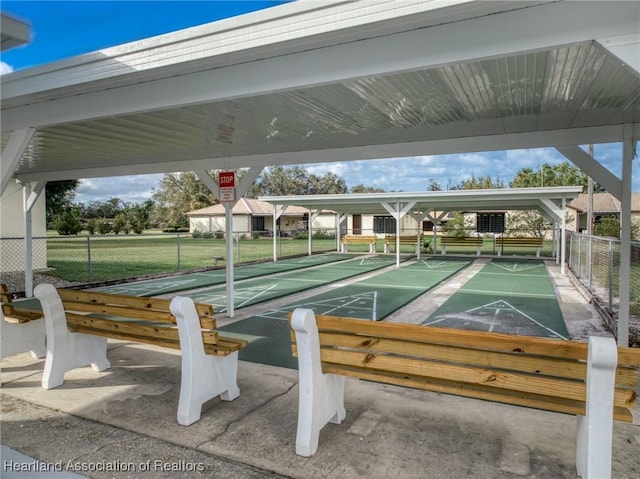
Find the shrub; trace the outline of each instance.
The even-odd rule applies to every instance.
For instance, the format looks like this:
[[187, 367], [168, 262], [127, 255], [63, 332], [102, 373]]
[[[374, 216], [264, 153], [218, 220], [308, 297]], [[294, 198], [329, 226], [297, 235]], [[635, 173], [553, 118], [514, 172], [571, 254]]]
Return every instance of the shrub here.
[[67, 210], [62, 213], [58, 219], [54, 221], [54, 227], [59, 235], [74, 235], [78, 233], [82, 230], [82, 227], [79, 215], [75, 212], [71, 210]]

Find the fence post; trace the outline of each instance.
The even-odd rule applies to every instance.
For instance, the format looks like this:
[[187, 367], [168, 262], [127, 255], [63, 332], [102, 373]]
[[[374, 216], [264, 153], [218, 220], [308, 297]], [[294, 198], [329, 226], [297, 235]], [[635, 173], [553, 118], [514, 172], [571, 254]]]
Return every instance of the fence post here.
[[87, 245], [88, 265], [88, 281], [91, 282], [93, 281], [92, 272], [91, 248], [90, 235], [87, 235]]
[[177, 271], [181, 271], [181, 259], [180, 240], [180, 234], [178, 233], [176, 234], [177, 238]]
[[592, 281], [593, 273], [592, 275], [593, 265], [593, 238], [591, 235], [587, 238], [589, 239], [588, 248], [588, 256], [587, 261], [589, 266], [588, 267], [588, 287], [589, 291], [592, 291]]
[[582, 236], [578, 234], [578, 262], [577, 266], [578, 276], [580, 279], [582, 276], [582, 269], [581, 271], [582, 263], [582, 250], [581, 245], [582, 241]]
[[613, 241], [609, 239], [609, 273], [608, 286], [609, 292], [608, 297], [608, 302], [609, 312], [613, 313], [613, 276], [614, 262], [613, 245]]

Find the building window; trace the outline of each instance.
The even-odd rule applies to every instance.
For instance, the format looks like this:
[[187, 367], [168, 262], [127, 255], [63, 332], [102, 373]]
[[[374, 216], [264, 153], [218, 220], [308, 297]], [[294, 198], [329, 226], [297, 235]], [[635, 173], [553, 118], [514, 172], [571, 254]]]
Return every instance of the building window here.
[[252, 219], [252, 231], [258, 232], [262, 232], [265, 231], [265, 218], [261, 216], [253, 216]]
[[373, 221], [374, 234], [395, 234], [396, 228], [396, 222], [394, 218], [390, 216], [374, 216]]
[[505, 213], [477, 213], [476, 224], [478, 233], [504, 233], [505, 227]]

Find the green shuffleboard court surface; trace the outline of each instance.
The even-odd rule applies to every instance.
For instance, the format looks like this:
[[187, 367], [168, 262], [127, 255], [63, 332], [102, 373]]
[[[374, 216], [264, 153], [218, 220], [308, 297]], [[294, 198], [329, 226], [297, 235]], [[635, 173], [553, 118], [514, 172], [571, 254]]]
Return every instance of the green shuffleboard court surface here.
[[537, 336], [567, 339], [568, 333], [551, 281], [543, 261], [533, 260], [494, 259], [465, 284], [459, 291], [454, 294], [422, 324], [435, 326], [486, 331], [527, 336]]
[[[220, 269], [211, 271], [194, 273], [163, 278], [139, 281], [91, 289], [97, 291], [114, 294], [123, 294], [137, 296], [148, 297], [161, 295], [222, 284], [226, 283], [226, 269]], [[234, 280], [238, 281], [251, 278], [300, 269], [351, 259], [357, 256], [353, 254], [329, 253], [282, 260], [275, 262], [268, 262], [237, 266], [234, 270]]]
[[431, 289], [469, 264], [471, 260], [461, 259], [431, 259], [421, 261], [370, 277], [349, 285], [336, 284], [335, 291], [320, 294], [307, 299], [219, 328], [226, 335], [243, 338], [249, 341], [248, 346], [239, 352], [239, 358], [246, 361], [283, 367], [297, 369], [297, 359], [292, 356], [288, 316], [295, 308], [310, 308], [317, 314], [352, 317], [367, 320], [379, 320]]
[[[272, 276], [255, 278], [240, 282], [234, 285], [234, 301], [236, 309], [263, 302], [324, 285], [393, 265], [396, 257], [386, 256], [365, 256], [348, 261], [336, 262], [309, 269], [291, 271]], [[192, 298], [194, 302], [212, 304], [216, 313], [226, 312], [227, 293], [224, 285], [182, 295]]]

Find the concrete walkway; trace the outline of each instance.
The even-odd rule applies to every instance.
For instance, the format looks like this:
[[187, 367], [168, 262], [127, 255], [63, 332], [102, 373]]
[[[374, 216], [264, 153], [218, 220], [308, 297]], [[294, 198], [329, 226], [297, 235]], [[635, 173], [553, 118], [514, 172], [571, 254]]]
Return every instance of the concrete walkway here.
[[[110, 341], [111, 369], [100, 373], [84, 367], [67, 374], [64, 386], [48, 391], [40, 387], [43, 362], [25, 353], [2, 360], [2, 445], [45, 463], [60, 464], [62, 470], [93, 478], [266, 478], [270, 477], [317, 478], [498, 478], [574, 478], [576, 417], [348, 379], [345, 400], [347, 419], [340, 425], [330, 424], [323, 429], [317, 454], [308, 459], [294, 455], [298, 400], [297, 371], [240, 361], [238, 375], [241, 396], [230, 403], [214, 399], [204, 406], [201, 420], [189, 427], [177, 425], [176, 416], [180, 379], [180, 356], [176, 352], [139, 344]], [[614, 429], [613, 477], [619, 479], [640, 478], [640, 427], [616, 423]], [[563, 311], [573, 311], [567, 323], [570, 332], [606, 334], [592, 314], [592, 309], [564, 277], [556, 278], [552, 265], [551, 272]], [[418, 317], [426, 314], [420, 307], [424, 298], [409, 305]], [[443, 290], [427, 294], [441, 303], [447, 295]], [[462, 270], [459, 283], [473, 269]], [[396, 321], [402, 310], [393, 314]]]

